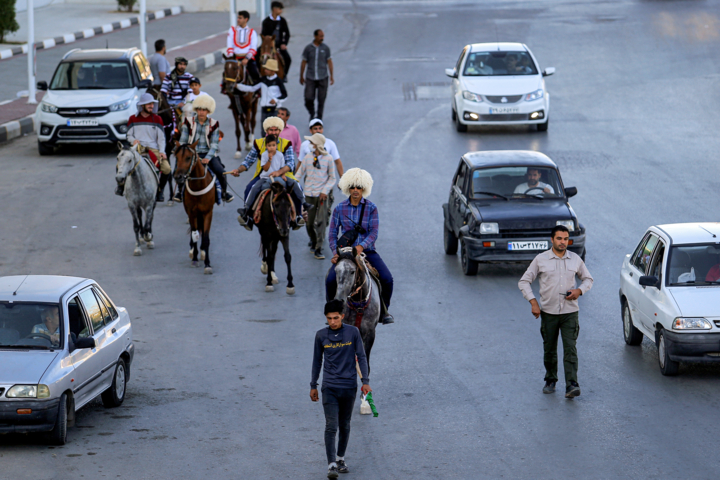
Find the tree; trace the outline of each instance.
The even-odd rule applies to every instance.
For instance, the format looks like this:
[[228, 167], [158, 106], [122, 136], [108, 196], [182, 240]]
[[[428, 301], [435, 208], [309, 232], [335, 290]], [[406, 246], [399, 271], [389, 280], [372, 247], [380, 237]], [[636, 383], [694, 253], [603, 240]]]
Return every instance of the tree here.
[[4, 42], [5, 36], [6, 34], [15, 32], [20, 28], [15, 18], [16, 14], [15, 9], [15, 0], [0, 0], [0, 43]]
[[[118, 6], [118, 10], [121, 10], [121, 6], [126, 8], [128, 12], [131, 12], [134, 6], [137, 2], [137, 0], [117, 0]], [[2, 1], [4, 0], [0, 0], [0, 2]]]

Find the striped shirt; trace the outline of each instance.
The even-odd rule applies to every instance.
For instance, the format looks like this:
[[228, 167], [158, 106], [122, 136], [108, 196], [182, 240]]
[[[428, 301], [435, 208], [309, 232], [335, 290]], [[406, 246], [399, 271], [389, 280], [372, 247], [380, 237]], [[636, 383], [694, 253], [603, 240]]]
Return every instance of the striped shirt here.
[[[328, 195], [335, 184], [336, 180], [333, 159], [330, 155], [322, 155], [318, 157], [313, 154], [308, 154], [303, 160], [300, 167], [296, 173], [296, 179], [304, 181], [304, 186], [303, 190], [306, 196], [317, 197], [321, 194]], [[313, 166], [317, 157], [318, 162], [318, 167]]]
[[158, 150], [164, 151], [166, 140], [161, 118], [156, 114], [152, 114], [146, 117], [141, 114], [131, 116], [128, 122], [127, 140], [131, 145], [137, 139], [142, 146]]
[[176, 105], [184, 101], [184, 97], [190, 89], [188, 84], [193, 77], [193, 75], [188, 72], [181, 74], [177, 74], [177, 80], [173, 86], [172, 78], [173, 73], [168, 74], [162, 82], [161, 92], [165, 93], [169, 104], [172, 105]]
[[210, 126], [211, 122], [209, 118], [203, 124], [198, 121], [193, 122], [197, 125], [194, 137], [190, 140], [190, 129], [188, 126], [188, 120], [182, 125], [181, 129], [180, 144], [193, 143], [196, 139], [198, 142], [196, 148], [199, 158], [211, 158], [217, 155], [219, 144], [219, 128], [215, 128], [209, 136], [209, 145], [207, 130]]
[[[353, 206], [349, 198], [338, 204], [333, 212], [330, 224], [329, 241], [330, 250], [336, 255], [337, 239], [345, 232], [353, 229], [359, 221], [360, 213], [363, 203], [366, 204], [361, 226], [366, 230], [366, 233], [360, 233], [353, 246], [361, 245], [364, 250], [374, 251], [379, 231], [379, 219], [376, 205], [364, 198], [361, 201], [357, 206]], [[339, 227], [343, 232], [338, 233]]]

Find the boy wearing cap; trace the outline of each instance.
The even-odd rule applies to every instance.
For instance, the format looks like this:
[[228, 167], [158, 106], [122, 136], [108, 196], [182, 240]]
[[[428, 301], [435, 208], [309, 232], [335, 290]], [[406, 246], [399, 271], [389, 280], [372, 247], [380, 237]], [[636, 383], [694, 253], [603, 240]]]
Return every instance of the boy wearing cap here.
[[186, 96], [184, 101], [183, 112], [183, 121], [187, 116], [195, 114], [192, 106], [192, 102], [200, 95], [207, 93], [201, 90], [201, 84], [200, 80], [196, 77], [192, 77], [189, 83], [190, 89]]
[[262, 76], [259, 83], [255, 85], [246, 85], [239, 83], [235, 87], [242, 92], [250, 92], [261, 91], [260, 107], [261, 113], [261, 125], [268, 117], [277, 117], [277, 109], [281, 104], [283, 100], [287, 98], [287, 92], [283, 81], [276, 75], [279, 69], [277, 60], [272, 59], [268, 59], [262, 67]]

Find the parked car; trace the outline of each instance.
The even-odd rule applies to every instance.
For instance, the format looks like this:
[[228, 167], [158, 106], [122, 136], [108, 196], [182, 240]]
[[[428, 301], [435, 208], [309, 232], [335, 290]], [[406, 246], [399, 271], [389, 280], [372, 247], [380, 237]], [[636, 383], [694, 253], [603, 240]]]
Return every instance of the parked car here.
[[528, 47], [520, 43], [481, 43], [464, 46], [455, 67], [446, 69], [445, 74], [452, 78], [452, 117], [458, 132], [466, 132], [469, 125], [536, 125], [539, 131], [547, 131], [549, 124], [550, 95], [546, 89], [544, 77], [554, 74], [555, 70], [552, 66], [541, 71], [537, 61]]
[[551, 247], [550, 236], [552, 228], [558, 225], [566, 226], [570, 232], [569, 249], [585, 260], [585, 228], [579, 221], [567, 199], [577, 194], [576, 187], [564, 187], [557, 165], [544, 154], [531, 151], [485, 151], [465, 153], [461, 158], [452, 180], [448, 203], [443, 204], [444, 222], [444, 248], [447, 255], [455, 255], [460, 245], [463, 272], [467, 275], [476, 275], [479, 262], [530, 262], [539, 253]]
[[36, 111], [36, 118], [39, 154], [50, 155], [58, 144], [115, 143], [126, 138], [128, 119], [135, 113], [138, 99], [152, 84], [153, 79], [148, 61], [139, 49], [123, 49], [71, 50], [62, 58], [49, 84], [44, 81], [37, 82], [38, 89], [47, 91]]
[[52, 443], [64, 445], [67, 437], [67, 427], [74, 424], [75, 412], [100, 395], [105, 407], [117, 407], [123, 403], [134, 354], [130, 317], [124, 308], [116, 306], [100, 286], [91, 279], [60, 276], [29, 275], [0, 277], [0, 433], [18, 432], [22, 433], [45, 432]]
[[683, 223], [652, 226], [645, 233], [632, 254], [626, 255], [621, 268], [619, 292], [625, 342], [629, 345], [640, 346], [644, 335], [656, 344], [660, 369], [663, 375], [677, 375], [680, 362], [720, 362], [720, 223]]

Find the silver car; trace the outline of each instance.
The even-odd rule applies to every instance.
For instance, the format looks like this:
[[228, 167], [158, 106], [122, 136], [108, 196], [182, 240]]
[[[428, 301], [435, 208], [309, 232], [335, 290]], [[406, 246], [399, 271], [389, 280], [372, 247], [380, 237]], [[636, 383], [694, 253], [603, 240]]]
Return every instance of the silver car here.
[[55, 444], [66, 444], [67, 427], [74, 424], [75, 412], [100, 395], [105, 407], [117, 407], [123, 403], [134, 353], [130, 318], [126, 310], [116, 306], [98, 284], [90, 279], [61, 276], [26, 275], [0, 277], [0, 433], [19, 432], [46, 432], [49, 441]]

